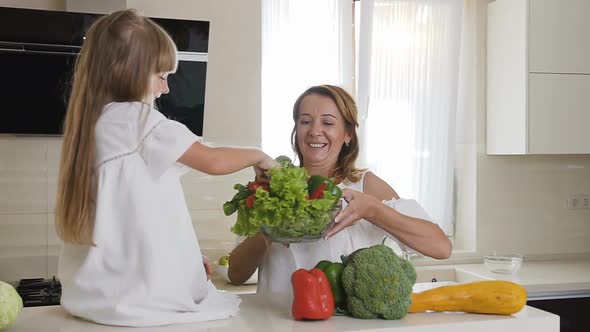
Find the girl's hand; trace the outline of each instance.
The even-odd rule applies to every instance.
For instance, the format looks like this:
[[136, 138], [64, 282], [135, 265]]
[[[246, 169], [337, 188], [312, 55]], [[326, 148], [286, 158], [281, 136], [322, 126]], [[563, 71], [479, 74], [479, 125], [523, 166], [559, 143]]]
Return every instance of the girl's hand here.
[[281, 165], [272, 158], [265, 154], [264, 153], [265, 158], [260, 162], [258, 164], [254, 165], [255, 175], [256, 173], [255, 180], [255, 181], [265, 183], [263, 182], [268, 182], [269, 180], [265, 172], [270, 169], [275, 167], [279, 167]]
[[347, 207], [342, 210], [336, 217], [334, 226], [329, 230], [325, 237], [326, 240], [345, 228], [353, 225], [362, 219], [371, 219], [376, 208], [381, 202], [376, 198], [361, 192], [349, 189], [343, 189], [342, 198], [348, 203]]
[[213, 272], [213, 267], [210, 261], [207, 257], [203, 255], [203, 263], [207, 277], [207, 280], [210, 280], [211, 275]]

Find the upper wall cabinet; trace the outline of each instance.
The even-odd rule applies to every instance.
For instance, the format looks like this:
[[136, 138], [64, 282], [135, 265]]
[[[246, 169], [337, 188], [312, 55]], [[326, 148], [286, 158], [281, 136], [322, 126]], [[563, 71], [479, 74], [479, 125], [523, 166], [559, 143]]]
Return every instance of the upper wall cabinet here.
[[497, 0], [488, 4], [487, 57], [487, 153], [493, 155], [522, 154], [590, 154], [590, 19], [590, 0]]
[[531, 72], [563, 74], [590, 74], [590, 21], [588, 15], [590, 15], [590, 1], [586, 0], [529, 0], [529, 62], [529, 67]]

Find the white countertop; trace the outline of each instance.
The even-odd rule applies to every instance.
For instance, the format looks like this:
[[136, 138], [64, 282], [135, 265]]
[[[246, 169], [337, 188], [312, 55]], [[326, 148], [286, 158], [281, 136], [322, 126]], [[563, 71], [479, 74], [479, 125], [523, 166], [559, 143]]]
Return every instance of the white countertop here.
[[58, 331], [65, 332], [76, 331], [91, 332], [116, 331], [141, 332], [220, 331], [303, 331], [307, 332], [316, 331], [395, 331], [399, 330], [419, 332], [426, 331], [447, 332], [476, 331], [489, 332], [494, 331], [515, 332], [519, 331], [554, 332], [559, 331], [559, 317], [528, 306], [515, 315], [508, 316], [455, 313], [425, 313], [409, 314], [401, 320], [364, 320], [341, 316], [335, 316], [325, 321], [305, 322], [292, 320], [290, 312], [291, 301], [268, 298], [253, 294], [240, 295], [243, 300], [239, 314], [235, 317], [225, 320], [194, 324], [183, 324], [152, 328], [126, 328], [107, 326], [90, 323], [70, 316], [59, 306], [25, 308], [14, 325], [5, 332]]
[[225, 291], [236, 294], [255, 294], [257, 290], [257, 284], [239, 285], [234, 285], [226, 281], [220, 277], [214, 274], [211, 279], [212, 283], [214, 284], [216, 288], [220, 290]]
[[529, 299], [531, 300], [555, 298], [590, 297], [590, 261], [586, 260], [568, 261], [534, 261], [530, 262], [525, 260], [521, 269], [515, 274], [502, 274], [490, 272], [483, 264], [473, 264], [455, 265], [455, 271], [460, 272], [469, 273], [483, 279], [506, 280], [515, 282], [523, 286], [527, 290]]
[[[157, 328], [117, 328], [89, 323], [69, 316], [60, 306], [25, 308], [14, 326], [5, 331], [9, 332], [40, 331], [131, 331], [135, 332], [152, 331], [276, 331], [353, 331], [357, 330], [380, 331], [393, 331], [402, 328], [408, 331], [434, 331], [438, 332], [479, 331], [559, 331], [559, 317], [549, 313], [527, 306], [520, 312], [511, 316], [482, 315], [457, 313], [430, 313], [410, 314], [398, 321], [364, 320], [336, 316], [326, 321], [316, 322], [297, 322], [290, 317], [290, 299], [281, 301], [248, 293], [255, 292], [256, 285], [234, 286], [214, 277], [213, 281], [217, 287], [223, 290], [240, 294], [243, 300], [239, 315], [227, 320], [196, 324], [177, 325]], [[488, 279], [510, 280], [519, 283], [527, 289], [530, 299], [590, 296], [590, 260], [564, 261], [525, 261], [521, 269], [516, 275], [500, 274], [489, 272], [483, 264], [437, 265], [416, 267], [419, 275], [426, 281], [432, 276], [437, 277], [438, 281], [451, 281], [464, 282]]]

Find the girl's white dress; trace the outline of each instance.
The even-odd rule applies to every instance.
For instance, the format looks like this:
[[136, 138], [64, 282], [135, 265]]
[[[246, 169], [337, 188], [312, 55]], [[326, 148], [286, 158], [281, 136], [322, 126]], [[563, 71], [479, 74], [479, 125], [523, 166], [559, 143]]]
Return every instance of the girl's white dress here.
[[93, 236], [94, 246], [64, 244], [59, 263], [59, 278], [63, 287], [61, 305], [74, 315], [102, 324], [128, 326], [152, 326], [222, 319], [238, 313], [240, 299], [233, 295], [220, 293], [206, 277], [199, 245], [180, 183], [180, 177], [188, 168], [175, 161], [199, 138], [180, 123], [168, 119], [145, 103], [111, 103], [106, 105], [95, 129], [96, 153], [95, 183], [97, 190], [96, 212]]
[[[358, 249], [372, 246], [381, 243], [386, 236], [398, 243], [401, 248], [405, 250], [405, 246], [390, 234], [366, 220], [362, 219], [356, 224], [344, 229], [329, 239], [310, 243], [295, 243], [287, 246], [277, 243], [273, 243], [269, 252], [259, 268], [257, 293], [262, 294], [272, 294], [281, 298], [290, 298], [292, 291], [290, 276], [296, 270], [302, 268], [311, 270], [320, 260], [329, 260], [335, 262], [341, 261], [341, 255], [348, 255]], [[430, 221], [433, 220], [414, 199], [392, 199], [383, 203], [406, 215]], [[349, 188], [363, 193], [364, 178], [368, 171], [364, 171], [360, 181], [353, 183], [342, 183], [338, 185], [342, 189]]]

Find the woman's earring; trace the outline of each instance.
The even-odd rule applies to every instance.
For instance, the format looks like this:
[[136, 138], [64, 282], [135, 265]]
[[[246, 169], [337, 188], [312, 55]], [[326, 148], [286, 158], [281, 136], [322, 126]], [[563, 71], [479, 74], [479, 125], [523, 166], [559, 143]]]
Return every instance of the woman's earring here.
[[349, 142], [345, 142], [346, 147], [348, 148], [349, 146]]

